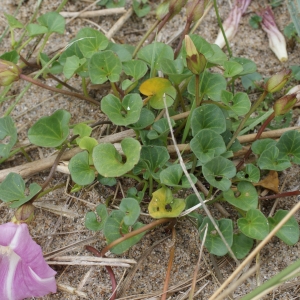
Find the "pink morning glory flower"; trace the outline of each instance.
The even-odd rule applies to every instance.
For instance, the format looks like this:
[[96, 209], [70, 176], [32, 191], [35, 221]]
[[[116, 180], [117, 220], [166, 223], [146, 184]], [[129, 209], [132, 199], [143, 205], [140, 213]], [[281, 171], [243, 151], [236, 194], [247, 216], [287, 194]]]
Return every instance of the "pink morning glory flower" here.
[[41, 248], [31, 237], [28, 230], [27, 224], [17, 224], [9, 222], [0, 226], [0, 300], [19, 300], [29, 297], [41, 297], [51, 292], [56, 293], [55, 271], [50, 268], [44, 259]]

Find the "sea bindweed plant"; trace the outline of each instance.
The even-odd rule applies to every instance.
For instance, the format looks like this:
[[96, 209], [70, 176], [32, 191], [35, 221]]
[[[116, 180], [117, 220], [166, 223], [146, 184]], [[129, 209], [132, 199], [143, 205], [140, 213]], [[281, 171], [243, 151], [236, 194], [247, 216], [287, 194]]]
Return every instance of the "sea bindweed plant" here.
[[[67, 160], [64, 172], [70, 174], [72, 194], [88, 188], [94, 183], [110, 186], [116, 185], [118, 179], [130, 178], [133, 184], [117, 202], [118, 206], [110, 206], [109, 197], [105, 203], [98, 203], [96, 209], [87, 213], [85, 217], [85, 226], [92, 231], [102, 231], [108, 244], [100, 253], [88, 246], [88, 250], [99, 256], [104, 256], [108, 250], [115, 254], [122, 254], [139, 242], [148, 231], [161, 224], [168, 223], [174, 235], [176, 219], [189, 221], [199, 230], [199, 238], [210, 253], [219, 256], [229, 254], [237, 261], [247, 256], [256, 241], [264, 240], [289, 212], [285, 210], [278, 210], [273, 217], [263, 214], [263, 200], [298, 195], [300, 191], [279, 192], [278, 173], [300, 163], [300, 133], [296, 130], [266, 131], [272, 121], [290, 114], [296, 103], [298, 90], [292, 89], [284, 96], [279, 95], [295, 76], [295, 68], [285, 69], [262, 82], [254, 61], [243, 57], [228, 57], [217, 44], [211, 44], [198, 34], [187, 34], [196, 20], [195, 15], [203, 15], [208, 1], [188, 1], [187, 5], [187, 22], [176, 49], [166, 44], [155, 41], [134, 47], [130, 45], [113, 43], [103, 33], [88, 27], [82, 28], [61, 52], [52, 57], [40, 49], [37, 59], [40, 68], [38, 75], [54, 76], [58, 74], [64, 77], [63, 86], [70, 88], [66, 82], [74, 76], [82, 83], [82, 92], [50, 87], [36, 78], [23, 74], [22, 68], [30, 63], [21, 55], [21, 50], [25, 51], [28, 43], [42, 34], [64, 33], [65, 24], [58, 13], [54, 12], [38, 17], [37, 23], [30, 24], [26, 27], [27, 41], [13, 41], [11, 52], [2, 54], [0, 62], [0, 81], [8, 93], [10, 85], [21, 79], [50, 90], [76, 97], [91, 104], [103, 114], [106, 120], [98, 120], [91, 125], [89, 121], [71, 125], [71, 113], [63, 108], [58, 109], [50, 115], [39, 118], [28, 131], [27, 136], [31, 144], [40, 147], [58, 149], [58, 155], [51, 160], [41, 161], [39, 165], [52, 170], [42, 186], [34, 182], [27, 187], [23, 178], [35, 174], [30, 168], [12, 168], [0, 181], [0, 199], [9, 206], [21, 210], [52, 189], [47, 189], [57, 165], [62, 157]], [[7, 142], [0, 145], [0, 154], [2, 163], [24, 149], [14, 149], [18, 138], [16, 126], [11, 114], [12, 106], [0, 120], [0, 139]], [[173, 17], [180, 12], [182, 7], [187, 1], [170, 1], [159, 6], [157, 26], [159, 30]], [[299, 226], [292, 216], [277, 232], [276, 236], [286, 244], [293, 245], [299, 241]], [[226, 25], [231, 35], [236, 32], [239, 19], [251, 1], [236, 1], [233, 24]], [[103, 86], [106, 82], [112, 88], [100, 100], [89, 96], [90, 84]], [[95, 128], [109, 123], [107, 136], [99, 138], [94, 133]], [[9, 15], [9, 24], [12, 31], [24, 25]], [[224, 217], [219, 219], [209, 211], [215, 203]], [[257, 98], [251, 103], [248, 93], [251, 88], [257, 90]], [[145, 210], [153, 220], [147, 223], [141, 214]], [[260, 196], [260, 187], [267, 188], [269, 196]], [[240, 79], [244, 88], [237, 91], [234, 84]], [[27, 225], [10, 225], [5, 226], [27, 230]], [[264, 106], [264, 100], [275, 97], [274, 103]], [[48, 269], [48, 276], [51, 283], [55, 274]], [[114, 1], [101, 1], [101, 5], [110, 6]], [[226, 211], [227, 207], [234, 211], [231, 217]], [[256, 129], [254, 136], [244, 134]], [[24, 293], [23, 297], [38, 295]], [[52, 284], [47, 292], [54, 292]], [[195, 192], [196, 184], [201, 194]], [[111, 128], [121, 131], [112, 133]], [[112, 279], [114, 273], [109, 270]], [[173, 155], [180, 152], [179, 157]]]

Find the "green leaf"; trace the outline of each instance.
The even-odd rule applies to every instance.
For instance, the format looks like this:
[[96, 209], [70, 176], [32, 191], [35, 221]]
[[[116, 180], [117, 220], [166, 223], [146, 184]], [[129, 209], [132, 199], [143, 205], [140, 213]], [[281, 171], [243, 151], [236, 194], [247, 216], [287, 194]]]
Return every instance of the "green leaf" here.
[[94, 147], [98, 145], [98, 141], [94, 138], [92, 138], [88, 136], [84, 136], [78, 143], [79, 147], [84, 150], [87, 150], [89, 154], [91, 154], [94, 148]]
[[101, 109], [109, 118], [115, 125], [127, 126], [127, 125], [135, 123], [139, 120], [141, 110], [143, 106], [143, 101], [139, 94], [129, 94], [125, 96], [122, 102], [115, 95], [109, 94], [102, 99], [101, 104]]
[[[282, 240], [286, 244], [291, 246], [296, 244], [298, 242], [299, 238], [299, 226], [294, 216], [292, 216], [280, 229], [276, 234], [276, 236]], [[270, 231], [274, 229], [277, 224], [289, 213], [289, 211], [283, 210], [278, 210], [273, 218], [268, 218], [268, 219], [270, 226]]]
[[125, 5], [125, 0], [109, 0], [106, 5], [106, 8], [115, 8], [124, 7]]
[[260, 24], [262, 21], [262, 17], [257, 15], [254, 15], [253, 17], [252, 15], [249, 21], [250, 26], [255, 29], [258, 29], [260, 25]]
[[245, 89], [248, 90], [249, 88], [254, 89], [256, 88], [256, 82], [260, 81], [262, 78], [262, 77], [258, 72], [254, 72], [246, 75], [241, 76], [242, 84]]
[[[99, 204], [96, 208], [97, 215], [93, 212], [89, 212], [86, 214], [85, 221], [85, 227], [90, 230], [97, 231], [98, 231], [102, 230], [107, 219], [108, 215], [107, 209], [105, 205], [103, 204]], [[100, 220], [98, 220], [97, 216], [101, 217], [100, 218]]]
[[48, 28], [44, 26], [36, 24], [28, 24], [26, 27], [26, 29], [28, 33], [29, 37], [34, 37], [38, 35], [43, 34], [48, 32]]
[[51, 33], [55, 32], [61, 34], [63, 34], [65, 30], [65, 19], [59, 13], [55, 12], [49, 12], [39, 17], [37, 20], [39, 24], [48, 28], [48, 32]]
[[294, 77], [294, 79], [299, 80], [300, 80], [300, 66], [296, 65], [291, 66], [290, 68], [292, 71], [292, 73]]
[[279, 150], [276, 146], [272, 146], [264, 151], [260, 156], [257, 162], [257, 164], [260, 169], [273, 170], [278, 171], [282, 171], [290, 167], [292, 165], [291, 164], [288, 157], [287, 156], [279, 157]]
[[[204, 129], [210, 129], [215, 132], [220, 134], [226, 130], [226, 121], [223, 113], [221, 109], [215, 105], [213, 104], [209, 104], [198, 107], [194, 110], [192, 115], [191, 122], [192, 133], [194, 137], [200, 131]], [[218, 122], [215, 121], [218, 120]]]
[[[246, 114], [250, 110], [251, 104], [250, 100], [247, 94], [242, 92], [238, 92], [233, 96], [230, 92], [226, 91], [222, 91], [221, 95], [222, 95], [221, 101], [227, 105], [231, 110], [233, 112], [233, 116], [237, 115], [238, 116], [242, 116]], [[231, 116], [230, 111], [229, 114]]]
[[[152, 128], [147, 135], [148, 138], [151, 139], [156, 139], [160, 138], [166, 142], [167, 138], [168, 135], [170, 131], [168, 123], [168, 121], [166, 118], [162, 118], [157, 121], [153, 123]], [[172, 128], [175, 124], [174, 120], [172, 120], [171, 118], [171, 122]]]
[[237, 62], [233, 61], [225, 61], [223, 64], [225, 70], [224, 71], [223, 76], [226, 77], [234, 77], [241, 73], [244, 70], [242, 65]]
[[[208, 217], [205, 217], [200, 227], [199, 226], [200, 239], [203, 240], [206, 226], [207, 226], [207, 235], [204, 244], [207, 249], [210, 253], [219, 256], [223, 256], [229, 251], [219, 235], [211, 221]], [[233, 241], [233, 225], [232, 220], [226, 219], [222, 219], [218, 221], [216, 219], [215, 221], [224, 237], [230, 248]]]
[[19, 174], [13, 173], [9, 173], [2, 183], [0, 185], [0, 199], [4, 202], [11, 202], [10, 205], [11, 208], [17, 208], [27, 202], [31, 199], [37, 194], [41, 191], [41, 187], [38, 184], [34, 183], [30, 184], [29, 188], [29, 192], [28, 196], [26, 195], [25, 190], [25, 183], [21, 176]]
[[97, 171], [102, 175], [106, 177], [116, 177], [121, 176], [132, 170], [134, 166], [138, 163], [140, 156], [141, 145], [138, 141], [132, 138], [128, 137], [123, 139], [121, 143], [121, 147], [126, 158], [126, 160], [123, 164], [122, 157], [115, 148], [112, 144], [107, 143], [103, 143], [96, 146], [93, 151], [93, 157], [94, 165]]
[[238, 233], [233, 235], [233, 243], [231, 248], [237, 259], [243, 259], [250, 251], [253, 245], [253, 239], [248, 237], [242, 233]]
[[98, 30], [86, 27], [79, 30], [76, 36], [76, 44], [77, 42], [79, 48], [82, 53], [86, 58], [90, 58], [96, 53], [101, 54], [97, 52], [104, 49], [108, 46], [108, 42], [109, 42], [105, 35]]
[[70, 112], [63, 110], [58, 110], [48, 117], [42, 117], [29, 129], [28, 133], [28, 137], [30, 142], [38, 146], [47, 147], [57, 147], [61, 145], [65, 141], [69, 134], [69, 128], [68, 124], [71, 117]]
[[147, 65], [145, 62], [137, 60], [130, 60], [123, 63], [123, 69], [126, 75], [131, 76], [136, 80], [137, 80], [143, 77], [146, 73], [148, 69]]
[[[220, 101], [221, 99], [221, 94], [222, 90], [226, 90], [226, 88], [227, 84], [225, 79], [222, 75], [218, 74], [210, 73], [210, 72], [206, 70], [200, 76], [200, 80], [201, 84], [200, 89], [200, 93], [205, 95], [209, 98], [215, 101]], [[195, 82], [195, 75], [191, 80], [188, 85], [188, 92], [193, 95], [195, 95], [196, 91]]]
[[260, 155], [266, 150], [276, 145], [276, 141], [270, 138], [266, 138], [268, 139], [263, 139], [255, 141], [252, 145], [251, 148], [254, 154]]
[[147, 0], [145, 1], [137, 0], [133, 0], [133, 8], [135, 13], [136, 13], [138, 17], [142, 17], [146, 15], [150, 12], [151, 8]]
[[66, 61], [68, 57], [76, 56], [80, 59], [82, 59], [84, 57], [82, 53], [79, 48], [78, 43], [75, 38], [75, 40], [71, 40], [71, 41], [68, 46], [66, 50], [61, 54], [58, 60], [61, 65], [65, 65]]
[[166, 187], [163, 187], [156, 191], [152, 193], [152, 199], [149, 204], [148, 208], [150, 216], [157, 219], [164, 218], [174, 218], [178, 216], [184, 209], [185, 207], [185, 203], [183, 199], [173, 198], [173, 196], [171, 190]]
[[223, 191], [223, 196], [227, 202], [228, 202], [234, 206], [243, 210], [246, 211], [257, 208], [258, 202], [258, 195], [255, 188], [250, 182], [243, 181], [238, 183], [237, 187], [239, 194], [240, 195], [236, 197], [233, 191], [234, 190], [229, 189], [228, 191]]
[[86, 61], [86, 59], [85, 58], [79, 59], [77, 56], [73, 55], [75, 56], [67, 57], [63, 70], [64, 76], [68, 79], [70, 79], [82, 66]]
[[139, 120], [135, 123], [128, 126], [129, 127], [134, 129], [135, 130], [140, 130], [149, 126], [152, 125], [155, 119], [155, 116], [153, 112], [148, 109], [143, 107], [141, 110], [140, 116]]
[[8, 22], [10, 28], [13, 29], [20, 28], [24, 28], [23, 24], [17, 20], [14, 16], [4, 13], [5, 16]]
[[117, 82], [119, 79], [122, 70], [122, 66], [121, 62], [115, 53], [109, 50], [110, 51], [104, 51], [99, 53], [95, 53], [91, 58], [88, 65], [89, 73], [92, 83], [97, 84], [102, 84], [108, 80], [112, 82]]
[[[228, 150], [233, 151], [231, 152], [236, 152], [242, 149], [242, 146], [237, 138]], [[226, 144], [228, 144], [232, 137], [232, 133], [228, 130], [224, 131], [221, 135], [222, 136], [225, 143]]]
[[121, 62], [123, 62], [130, 61], [132, 58], [132, 54], [129, 49], [125, 45], [121, 44], [113, 43], [114, 42], [109, 42], [108, 47], [107, 45], [106, 50], [110, 50], [114, 52], [117, 55]]
[[197, 133], [191, 141], [190, 144], [191, 149], [196, 156], [200, 161], [203, 165], [209, 161], [213, 158], [220, 155], [226, 151], [226, 147], [223, 139], [221, 135], [210, 129], [202, 129]]
[[209, 65], [224, 65], [224, 61], [225, 63], [228, 59], [227, 56], [218, 45], [214, 44], [212, 44], [210, 45], [213, 51], [213, 55], [211, 57], [207, 58], [208, 61], [207, 68], [211, 66]]
[[76, 124], [73, 129], [73, 133], [74, 135], [78, 135], [82, 138], [86, 136], [89, 137], [92, 131], [92, 128], [86, 124], [84, 123], [78, 123], [80, 124]]
[[253, 182], [255, 183], [259, 182], [260, 176], [260, 172], [258, 168], [252, 164], [247, 164], [244, 170], [238, 172], [236, 176], [239, 179], [245, 181]]
[[124, 222], [126, 225], [130, 226], [134, 224], [137, 220], [140, 214], [141, 209], [137, 200], [133, 198], [123, 198], [120, 204], [119, 209], [125, 213]]
[[174, 57], [173, 51], [171, 47], [163, 43], [158, 42], [154, 42], [144, 47], [138, 52], [137, 57], [142, 60], [146, 62], [150, 67], [152, 69], [158, 69], [159, 64], [160, 60], [166, 59], [173, 59]]
[[90, 167], [89, 162], [89, 155], [87, 151], [83, 151], [83, 152], [78, 153], [74, 156], [71, 159], [68, 166], [69, 170], [71, 174], [72, 180], [76, 183], [80, 185], [86, 185], [90, 184], [94, 181], [95, 177], [95, 173], [93, 169]]
[[231, 183], [230, 179], [234, 177], [236, 173], [236, 169], [235, 166], [232, 161], [220, 156], [214, 158], [207, 163], [202, 167], [203, 174], [206, 180], [213, 186], [223, 191], [225, 191], [229, 189], [231, 185]]
[[[200, 202], [198, 198], [195, 194], [190, 194], [185, 200], [186, 205], [185, 206], [185, 210], [187, 210], [199, 204]], [[202, 215], [200, 215], [195, 211], [192, 212], [187, 215], [194, 218], [197, 218], [198, 221], [201, 221], [199, 225], [198, 226], [199, 228], [203, 220], [203, 219]], [[200, 193], [200, 194], [203, 200], [206, 197], [202, 194], [204, 193]]]
[[262, 213], [262, 212], [257, 209], [250, 209], [247, 213], [246, 217], [238, 219], [237, 224], [242, 233], [251, 238], [259, 240], [262, 240], [268, 235], [269, 231], [269, 225], [268, 220]]
[[[116, 240], [121, 237], [125, 234], [129, 232], [129, 227], [122, 221], [126, 215], [123, 211], [114, 210], [108, 217], [105, 223], [103, 232], [106, 238], [108, 244]], [[134, 245], [139, 242], [146, 232], [144, 232], [129, 238], [112, 248], [110, 251], [115, 254], [122, 254]], [[138, 222], [131, 229], [136, 230], [144, 226], [142, 223]]]
[[12, 118], [9, 116], [4, 117], [0, 118], [0, 140], [4, 140], [6, 137], [10, 137], [8, 141], [2, 141], [0, 145], [0, 157], [6, 158], [8, 157], [11, 150], [17, 141], [17, 130], [14, 123]]
[[143, 174], [144, 178], [148, 179], [150, 175], [155, 178], [159, 178], [159, 174], [155, 174], [157, 170], [161, 170], [162, 168], [170, 158], [168, 151], [166, 147], [160, 146], [142, 146], [140, 157], [141, 159], [139, 163], [135, 168], [134, 172], [137, 174], [141, 172], [142, 170], [146, 170], [147, 172]]
[[179, 186], [179, 183], [181, 178], [183, 174], [183, 171], [180, 165], [176, 164], [174, 165], [172, 165], [165, 169], [161, 171], [160, 176], [160, 180], [162, 184], [170, 186]]
[[289, 39], [294, 38], [292, 37], [297, 36], [297, 31], [293, 22], [290, 23], [286, 26], [284, 28], [284, 35]]
[[276, 146], [279, 150], [279, 157], [283, 157], [287, 156], [289, 157], [291, 162], [293, 163], [300, 164], [300, 133], [297, 131], [288, 131], [283, 134], [280, 138], [276, 145]]
[[232, 57], [230, 60], [234, 62], [236, 62], [243, 66], [243, 71], [238, 75], [240, 76], [244, 76], [242, 75], [250, 74], [256, 72], [257, 68], [256, 64], [251, 60], [246, 58], [240, 57]]
[[103, 177], [102, 175], [98, 174], [97, 178], [98, 180], [102, 185], [113, 186], [117, 184], [117, 180], [113, 177]]
[[10, 51], [6, 52], [0, 56], [1, 59], [6, 60], [12, 62], [16, 64], [18, 63], [20, 57], [17, 51], [15, 50]]

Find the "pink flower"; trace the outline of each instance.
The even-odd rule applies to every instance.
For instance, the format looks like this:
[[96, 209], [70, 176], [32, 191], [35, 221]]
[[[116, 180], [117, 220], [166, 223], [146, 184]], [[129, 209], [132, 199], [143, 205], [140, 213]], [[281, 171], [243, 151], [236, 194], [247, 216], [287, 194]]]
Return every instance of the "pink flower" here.
[[[228, 41], [230, 41], [235, 35], [237, 33], [238, 27], [241, 17], [245, 12], [251, 1], [252, 0], [236, 0], [234, 5], [228, 17], [223, 23], [223, 28]], [[225, 41], [222, 33], [219, 29], [218, 35], [214, 43], [215, 44], [216, 44], [221, 48], [225, 47]]]
[[260, 12], [259, 11], [259, 15], [262, 17], [262, 21], [261, 25], [263, 30], [267, 33], [269, 40], [269, 46], [274, 53], [281, 62], [287, 61], [288, 57], [286, 47], [286, 43], [285, 39], [283, 35], [279, 30], [275, 22], [275, 18], [272, 9], [268, 6]]
[[19, 225], [14, 223], [7, 223], [0, 226], [0, 300], [17, 300], [29, 297], [41, 297], [51, 292], [56, 293], [55, 271], [50, 268], [43, 258], [42, 249], [31, 237], [28, 230], [27, 224], [24, 223]]

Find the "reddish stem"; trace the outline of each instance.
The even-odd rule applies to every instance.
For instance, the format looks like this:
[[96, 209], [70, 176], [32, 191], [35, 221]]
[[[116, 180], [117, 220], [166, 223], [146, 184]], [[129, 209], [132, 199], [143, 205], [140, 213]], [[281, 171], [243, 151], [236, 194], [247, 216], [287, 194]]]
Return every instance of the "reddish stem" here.
[[259, 197], [259, 200], [268, 200], [277, 198], [293, 196], [298, 195], [300, 195], [300, 191], [298, 190], [299, 191], [294, 191], [281, 193], [267, 196]]
[[[111, 267], [112, 266], [105, 266], [107, 271], [108, 271], [111, 281], [112, 287], [112, 297], [111, 295], [110, 300], [114, 300], [116, 299], [116, 295], [117, 289], [116, 291], [117, 285], [114, 273]], [[96, 249], [93, 247], [89, 245], [86, 245], [85, 248], [96, 256], [99, 257], [104, 257], [106, 256], [102, 256], [100, 252]]]

